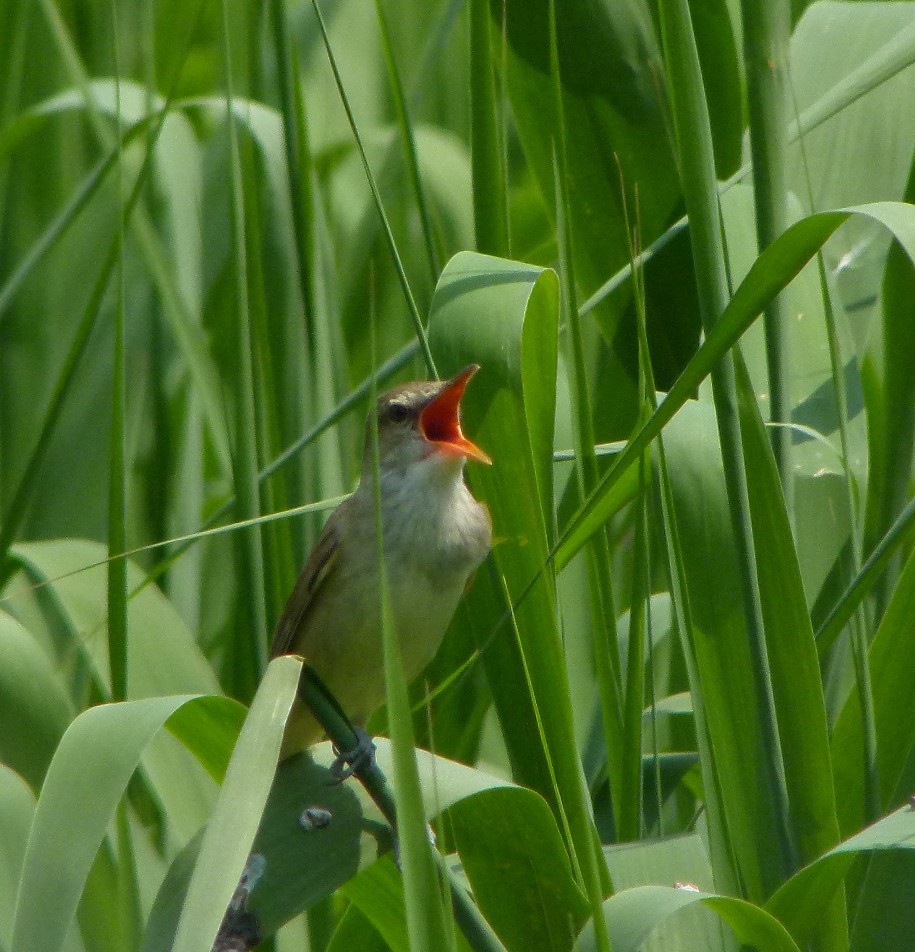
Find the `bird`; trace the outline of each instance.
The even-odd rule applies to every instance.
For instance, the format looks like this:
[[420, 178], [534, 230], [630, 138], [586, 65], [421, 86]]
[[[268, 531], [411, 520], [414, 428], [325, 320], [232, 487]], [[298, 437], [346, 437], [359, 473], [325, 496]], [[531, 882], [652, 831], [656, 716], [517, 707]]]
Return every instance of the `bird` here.
[[[468, 382], [480, 367], [473, 363], [446, 381], [416, 381], [393, 388], [378, 397], [373, 411], [377, 422], [383, 555], [392, 617], [408, 682], [418, 676], [435, 654], [472, 575], [488, 553], [493, 542], [489, 509], [472, 495], [463, 477], [467, 459], [491, 465], [491, 458], [461, 432], [460, 402]], [[385, 698], [379, 564], [375, 506], [375, 466], [371, 415], [367, 421], [360, 480], [356, 490], [334, 510], [310, 553], [277, 623], [270, 656], [301, 655], [341, 706], [359, 733]], [[323, 729], [298, 697], [287, 721], [280, 757], [282, 761], [322, 740]]]

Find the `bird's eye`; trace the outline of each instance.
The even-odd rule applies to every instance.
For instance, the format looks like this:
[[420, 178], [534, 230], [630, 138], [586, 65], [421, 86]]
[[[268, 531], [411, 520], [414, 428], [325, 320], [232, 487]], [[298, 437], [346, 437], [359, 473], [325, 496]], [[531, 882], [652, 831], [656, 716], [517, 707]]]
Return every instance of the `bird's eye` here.
[[388, 408], [387, 415], [390, 420], [395, 423], [404, 423], [410, 416], [410, 412], [408, 408], [402, 404], [394, 403]]

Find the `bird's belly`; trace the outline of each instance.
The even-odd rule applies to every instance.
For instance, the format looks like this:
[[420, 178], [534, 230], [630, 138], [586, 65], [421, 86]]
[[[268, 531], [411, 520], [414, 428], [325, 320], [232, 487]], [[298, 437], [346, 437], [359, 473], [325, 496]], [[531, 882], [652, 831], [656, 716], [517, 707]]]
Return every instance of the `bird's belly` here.
[[[303, 647], [306, 662], [311, 664], [354, 723], [362, 725], [385, 700], [384, 652], [379, 603], [373, 595], [360, 605], [350, 604], [343, 617], [330, 618], [318, 611], [312, 616]], [[462, 572], [433, 582], [420, 567], [401, 565], [396, 573], [389, 567], [388, 578], [393, 625], [398, 637], [405, 678], [410, 682], [425, 668], [438, 649], [464, 589], [466, 578]], [[306, 743], [312, 743], [321, 736], [314, 723], [299, 713], [311, 731], [296, 731]], [[361, 589], [367, 593], [373, 586], [367, 585]]]
[[390, 584], [391, 599], [395, 628], [398, 634], [405, 675], [409, 681], [416, 677], [431, 660], [439, 647], [465, 587], [466, 577], [460, 572], [433, 585], [428, 575], [420, 570], [413, 569], [405, 572]]

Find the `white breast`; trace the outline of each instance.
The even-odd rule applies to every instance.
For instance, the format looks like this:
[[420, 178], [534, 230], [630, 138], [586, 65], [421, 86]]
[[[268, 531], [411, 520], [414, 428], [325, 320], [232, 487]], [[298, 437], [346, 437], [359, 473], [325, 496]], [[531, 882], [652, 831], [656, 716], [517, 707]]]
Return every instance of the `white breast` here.
[[[411, 679], [420, 673], [436, 652], [464, 591], [470, 575], [485, 557], [491, 545], [490, 519], [486, 508], [474, 499], [464, 482], [462, 460], [437, 454], [410, 468], [406, 474], [385, 474], [382, 481], [383, 535], [386, 571], [395, 625], [400, 637], [406, 676]], [[373, 518], [360, 520], [363, 526], [375, 525]]]

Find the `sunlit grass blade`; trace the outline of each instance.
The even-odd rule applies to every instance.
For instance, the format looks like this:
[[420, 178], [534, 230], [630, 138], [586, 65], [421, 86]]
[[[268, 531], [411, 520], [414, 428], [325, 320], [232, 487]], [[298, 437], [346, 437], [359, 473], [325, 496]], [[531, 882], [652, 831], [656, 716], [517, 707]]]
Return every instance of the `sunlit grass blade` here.
[[[766, 780], [759, 794], [772, 802], [770, 839], [777, 845], [777, 860], [765, 866], [763, 890], [770, 893], [797, 865], [779, 738], [779, 729], [766, 653], [766, 637], [757, 572], [758, 557], [749, 512], [747, 473], [742, 453], [732, 355], [726, 353], [710, 370], [732, 531], [735, 539], [747, 640], [753, 661], [753, 685], [755, 711], [760, 727], [755, 737], [759, 747], [752, 756], [759, 757]], [[685, 0], [670, 0], [660, 5], [663, 41], [684, 196], [688, 214], [703, 328], [708, 336], [724, 314], [730, 298], [726, 274], [725, 253], [714, 173], [715, 166], [707, 108], [689, 8]]]
[[[124, 277], [124, 230], [123, 209], [120, 210], [117, 232], [117, 261], [115, 273], [115, 307], [113, 345], [112, 414], [110, 438], [108, 525], [108, 551], [110, 556], [127, 550], [126, 503], [126, 438], [125, 433], [126, 399]], [[109, 666], [111, 681], [111, 700], [122, 701], [127, 698], [127, 593], [126, 562], [120, 559], [111, 559], [108, 564], [108, 620]], [[119, 196], [123, 193], [122, 170], [123, 155], [119, 154], [116, 170]], [[117, 32], [117, 18], [112, 7], [113, 33]], [[120, 100], [118, 94], [117, 103], [119, 112]]]
[[53, 667], [54, 663], [35, 637], [21, 624], [5, 613], [0, 613], [0, 757], [5, 765], [16, 772], [35, 791], [39, 791], [55, 749], [75, 714], [72, 703]]
[[[552, 443], [557, 345], [558, 290], [554, 273], [527, 265], [464, 252], [447, 264], [433, 302], [431, 341], [444, 367], [456, 369], [474, 360], [482, 367], [465, 402], [465, 418], [482, 446], [493, 447], [494, 466], [476, 468], [471, 481], [494, 515], [494, 536], [504, 538], [493, 550], [494, 571], [504, 579], [514, 600], [544, 565], [552, 506]], [[579, 865], [590, 864], [595, 840], [580, 759], [575, 748], [567, 670], [557, 623], [553, 582], [542, 576], [518, 607], [516, 622], [522, 640], [523, 662], [512, 644], [500, 610], [491, 620], [494, 632], [481, 647], [515, 776], [544, 795], [558, 818], [566, 816], [572, 840], [566, 845]], [[540, 718], [547, 746], [530, 728]]]
[[272, 661], [253, 701], [230, 762], [215, 811], [206, 829], [175, 937], [173, 952], [194, 952], [211, 946], [247, 859], [258, 828], [271, 786], [287, 717], [295, 696], [301, 668], [301, 659], [285, 656]]
[[[783, 926], [770, 914], [750, 903], [731, 897], [704, 893], [694, 888], [679, 888], [660, 886], [643, 886], [621, 892], [607, 900], [603, 909], [615, 952], [637, 952], [659, 924], [679, 911], [694, 905], [705, 906], [713, 911], [729, 926], [740, 943], [764, 952], [799, 952], [798, 947]], [[590, 952], [598, 947], [591, 932], [586, 930], [575, 945], [573, 952]]]
[[915, 258], [915, 215], [911, 207], [902, 203], [882, 202], [839, 211], [816, 213], [794, 224], [758, 257], [703, 343], [652, 416], [632, 438], [613, 466], [601, 478], [597, 486], [562, 532], [554, 553], [556, 564], [561, 568], [581, 547], [587, 539], [607, 518], [601, 507], [617, 480], [634, 464], [642, 452], [690, 397], [718, 361], [756, 319], [773, 296], [787, 285], [825, 242], [851, 215], [858, 214], [875, 221], [889, 230], [911, 258]]
[[[780, 489], [779, 475], [746, 369], [739, 354], [735, 357], [744, 452], [748, 470], [754, 474], [749, 483], [749, 498], [756, 542], [765, 556], [759, 560], [760, 589], [767, 634], [767, 652], [778, 719], [786, 786], [791, 806], [790, 819], [799, 865], [807, 865], [835, 845], [839, 837], [835, 789], [833, 785], [826, 712], [817, 653], [788, 513]], [[848, 941], [844, 910], [835, 902], [823, 910], [816, 932], [818, 949], [846, 949]]]
[[[184, 705], [197, 703], [190, 697], [169, 697], [93, 707], [72, 723], [57, 750], [42, 789], [27, 846], [14, 923], [12, 946], [22, 952], [47, 952], [60, 946], [71, 924], [92, 862], [145, 747], [171, 716]], [[61, 854], [69, 858], [65, 866], [59, 863]], [[96, 769], [99, 762], [104, 763], [105, 770]], [[78, 823], [73, 812], [78, 809]]]
[[[910, 856], [915, 835], [915, 811], [903, 807], [839, 844], [818, 860], [800, 871], [783, 885], [765, 907], [780, 919], [800, 946], [810, 941], [819, 926], [823, 910], [827, 908], [856, 856], [866, 856], [872, 852], [899, 850], [900, 860]], [[891, 946], [898, 942], [902, 948], [908, 940], [907, 926], [900, 927], [887, 926], [885, 918], [881, 941]]]

